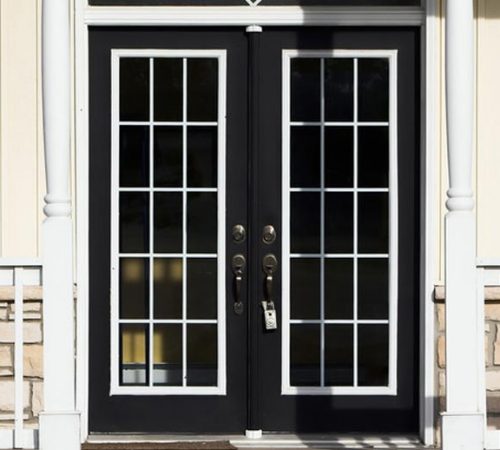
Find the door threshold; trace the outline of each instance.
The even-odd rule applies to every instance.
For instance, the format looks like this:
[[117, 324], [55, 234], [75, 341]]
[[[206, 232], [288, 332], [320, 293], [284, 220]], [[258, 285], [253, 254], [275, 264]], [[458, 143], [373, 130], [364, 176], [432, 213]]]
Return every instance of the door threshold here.
[[[244, 435], [198, 435], [124, 434], [96, 434], [88, 436], [88, 450], [106, 450], [106, 444], [124, 444], [123, 449], [129, 448], [133, 450], [132, 444], [174, 444], [180, 450], [188, 449], [222, 450], [234, 448], [240, 449], [255, 448], [269, 448], [290, 449], [294, 448], [345, 449], [369, 448], [378, 449], [386, 448], [397, 449], [420, 449], [424, 448], [418, 437], [414, 435], [370, 434], [306, 434], [302, 435], [294, 434], [270, 433], [264, 432], [261, 438], [249, 438]], [[174, 446], [169, 445], [165, 447], [174, 449]]]

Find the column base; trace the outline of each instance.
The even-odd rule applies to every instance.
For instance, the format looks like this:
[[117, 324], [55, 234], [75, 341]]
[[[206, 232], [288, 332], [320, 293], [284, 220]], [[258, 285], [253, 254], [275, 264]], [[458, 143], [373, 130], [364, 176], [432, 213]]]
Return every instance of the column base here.
[[442, 450], [484, 450], [484, 435], [485, 429], [484, 418], [484, 414], [476, 412], [468, 413], [453, 413], [445, 412], [441, 414]]
[[67, 412], [42, 412], [39, 416], [39, 450], [80, 450], [80, 412], [69, 411]]

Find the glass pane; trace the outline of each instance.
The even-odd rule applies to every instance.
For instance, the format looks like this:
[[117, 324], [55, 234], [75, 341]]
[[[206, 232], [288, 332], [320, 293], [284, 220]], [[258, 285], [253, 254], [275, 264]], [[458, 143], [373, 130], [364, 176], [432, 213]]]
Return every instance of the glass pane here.
[[120, 309], [120, 319], [144, 319], [149, 317], [149, 259], [143, 258], [121, 258], [119, 271], [120, 279], [119, 289]]
[[291, 97], [290, 101], [291, 113], [291, 121], [320, 121], [320, 94], [321, 90], [320, 83], [320, 59], [300, 58], [293, 58], [291, 61]]
[[217, 193], [213, 192], [192, 192], [187, 194], [187, 248], [189, 253], [217, 253]]
[[290, 278], [291, 282], [290, 291], [290, 299], [291, 319], [320, 319], [320, 259], [304, 259], [292, 258], [290, 261]]
[[321, 166], [320, 157], [320, 127], [300, 126], [298, 127], [291, 127], [290, 134], [290, 167], [291, 187], [319, 187]]
[[176, 127], [156, 126], [154, 130], [154, 183], [155, 187], [182, 187], [183, 158], [182, 151], [183, 146], [182, 131], [182, 127]]
[[290, 214], [291, 220], [290, 226], [291, 234], [291, 253], [318, 253], [320, 250], [320, 194], [316, 193], [296, 193], [291, 193], [290, 209], [291, 208]]
[[354, 381], [353, 378], [353, 325], [325, 325], [325, 385], [330, 386], [352, 386]]
[[217, 121], [218, 101], [218, 63], [217, 59], [211, 58], [189, 58], [187, 64], [188, 68], [187, 81], [187, 117], [189, 121]]
[[328, 253], [352, 253], [353, 249], [353, 194], [349, 192], [347, 193], [332, 193], [330, 192], [325, 194], [325, 251]]
[[125, 253], [144, 253], [149, 251], [149, 194], [141, 192], [121, 192], [119, 195], [120, 202], [119, 209], [119, 223], [120, 231], [119, 242], [120, 252]]
[[149, 58], [120, 58], [120, 121], [149, 121]]
[[182, 252], [182, 193], [160, 192], [154, 192], [154, 249], [156, 253], [177, 253]]
[[183, 77], [182, 72], [183, 70], [181, 58], [154, 58], [154, 115], [155, 121], [182, 121], [183, 106], [182, 104], [183, 98]]
[[359, 232], [358, 239], [358, 251], [361, 253], [388, 253], [389, 226], [388, 225], [389, 214], [388, 205], [388, 193], [358, 193], [358, 228]]
[[325, 315], [326, 319], [353, 319], [353, 259], [337, 259], [327, 258], [325, 261]]
[[149, 328], [147, 324], [120, 324], [120, 385], [148, 385], [148, 330]]
[[213, 258], [208, 259], [188, 258], [187, 263], [187, 319], [217, 319], [217, 260]]
[[358, 61], [358, 96], [359, 102], [358, 121], [389, 121], [389, 63], [387, 59], [361, 58]]
[[290, 325], [290, 382], [291, 386], [320, 386], [320, 325], [304, 325]]
[[120, 126], [120, 162], [119, 185], [122, 187], [145, 187], [149, 186], [149, 127], [141, 126]]
[[325, 117], [326, 121], [353, 121], [353, 60], [345, 58], [329, 58], [325, 60]]
[[358, 317], [361, 319], [388, 319], [389, 297], [389, 261], [387, 258], [379, 259], [363, 259], [358, 259]]
[[217, 325], [197, 324], [195, 325], [191, 324], [187, 326], [187, 385], [192, 386], [217, 386]]
[[188, 187], [217, 187], [217, 166], [218, 144], [218, 129], [214, 126], [209, 127], [188, 127], [187, 132], [187, 183]]
[[389, 348], [388, 325], [358, 325], [358, 384], [361, 386], [388, 386]]
[[183, 274], [182, 259], [178, 258], [154, 258], [154, 318], [159, 319], [178, 319], [182, 318], [182, 276]]
[[383, 187], [387, 188], [389, 185], [389, 127], [361, 127], [358, 128], [358, 187]]
[[154, 358], [153, 381], [153, 385], [170, 386], [178, 386], [182, 385], [182, 325], [178, 324], [158, 324], [154, 326], [153, 349]]
[[325, 127], [325, 187], [353, 187], [353, 145], [354, 139], [352, 127]]

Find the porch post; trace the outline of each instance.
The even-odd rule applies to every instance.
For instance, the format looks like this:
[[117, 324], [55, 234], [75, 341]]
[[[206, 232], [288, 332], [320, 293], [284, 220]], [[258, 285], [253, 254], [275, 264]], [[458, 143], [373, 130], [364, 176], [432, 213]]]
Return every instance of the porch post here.
[[40, 450], [78, 450], [80, 446], [79, 425], [79, 415], [75, 410], [75, 366], [74, 331], [72, 225], [69, 181], [70, 177], [70, 122], [71, 118], [70, 93], [70, 21], [69, 0], [42, 0], [42, 70], [45, 158], [47, 185], [46, 205], [44, 211], [47, 216], [43, 225], [43, 238], [44, 340], [44, 410], [40, 415]]
[[449, 174], [449, 185], [445, 229], [446, 333], [446, 411], [442, 416], [442, 440], [443, 450], [484, 450], [484, 419], [478, 385], [482, 385], [484, 375], [483, 350], [483, 339], [484, 325], [480, 323], [482, 305], [477, 301], [475, 260], [476, 256], [474, 204], [472, 186], [472, 173], [474, 72], [473, 0], [447, 0], [446, 5], [446, 94]]

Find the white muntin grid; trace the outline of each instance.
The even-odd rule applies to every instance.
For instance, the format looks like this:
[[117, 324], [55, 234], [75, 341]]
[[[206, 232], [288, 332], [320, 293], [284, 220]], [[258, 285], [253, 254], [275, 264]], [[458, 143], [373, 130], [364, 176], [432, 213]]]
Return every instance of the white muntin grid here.
[[[398, 264], [397, 245], [398, 230], [397, 205], [397, 50], [283, 50], [282, 57], [282, 97], [283, 101], [282, 110], [282, 183], [282, 224], [283, 234], [282, 257], [283, 277], [282, 310], [283, 335], [282, 344], [282, 395], [397, 395], [397, 268]], [[383, 58], [389, 61], [389, 122], [358, 122], [358, 60], [362, 58]], [[313, 58], [320, 59], [320, 84], [320, 121], [302, 122], [290, 121], [290, 67], [292, 58]], [[359, 127], [386, 126], [389, 130], [389, 186], [380, 188], [358, 188], [358, 127]], [[358, 318], [358, 260], [368, 258], [389, 259], [389, 311], [387, 320], [366, 320]], [[313, 125], [320, 127], [320, 152], [321, 168], [320, 187], [314, 188], [290, 187], [290, 130], [292, 126]], [[389, 193], [389, 246], [388, 253], [371, 254], [358, 252], [358, 193]], [[358, 328], [359, 324], [370, 325], [388, 325], [389, 339], [388, 384], [383, 386], [358, 386]], [[294, 324], [320, 324], [320, 386], [290, 386], [290, 326]], [[303, 319], [290, 319], [290, 259], [303, 257], [320, 259], [320, 318], [315, 320]], [[292, 192], [316, 192], [320, 194], [320, 253], [290, 253], [290, 197]], [[324, 66], [325, 58], [347, 58], [353, 60], [353, 121], [339, 122], [329, 122], [325, 120]], [[325, 324], [346, 324], [353, 325], [353, 386], [325, 386]], [[325, 149], [324, 134], [325, 127], [351, 126], [353, 130], [353, 188], [325, 188]], [[325, 320], [325, 260], [330, 258], [347, 258], [353, 261], [353, 318], [349, 320]], [[326, 192], [340, 192], [353, 193], [353, 253], [325, 253], [325, 196]]]
[[[112, 53], [112, 146], [111, 191], [111, 378], [110, 395], [226, 395], [225, 266], [225, 174], [226, 94], [226, 50], [169, 50], [115, 49]], [[215, 58], [218, 62], [218, 111], [217, 121], [197, 122], [189, 122], [187, 116], [187, 63], [190, 58]], [[187, 186], [187, 134], [188, 126], [217, 126], [218, 149], [217, 154], [217, 187], [191, 188]], [[187, 328], [189, 324], [210, 324], [217, 325], [217, 386], [187, 386]], [[149, 60], [149, 121], [119, 121], [120, 75], [120, 58], [145, 58]], [[122, 125], [149, 126], [149, 187], [121, 187], [119, 179], [119, 132]], [[149, 193], [149, 253], [119, 253], [119, 196], [121, 192], [140, 192]], [[189, 192], [217, 192], [217, 253], [188, 253], [187, 248], [187, 198]], [[143, 258], [149, 260], [149, 317], [145, 319], [119, 319], [119, 268], [121, 258]], [[217, 259], [217, 319], [187, 319], [187, 259]], [[182, 58], [182, 121], [170, 122], [154, 121], [154, 58]], [[147, 325], [149, 342], [148, 369], [149, 376], [148, 385], [138, 386], [120, 386], [120, 353], [119, 337], [121, 324], [140, 324]], [[154, 376], [154, 326], [158, 324], [177, 324], [182, 326], [182, 386], [153, 386]], [[163, 125], [178, 126], [182, 128], [182, 187], [154, 187], [154, 127]], [[182, 253], [154, 253], [154, 196], [155, 192], [177, 192], [182, 194]], [[182, 260], [182, 319], [154, 319], [154, 260], [160, 258], [177, 258]]]

